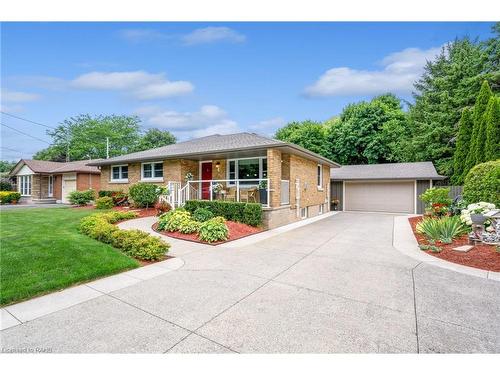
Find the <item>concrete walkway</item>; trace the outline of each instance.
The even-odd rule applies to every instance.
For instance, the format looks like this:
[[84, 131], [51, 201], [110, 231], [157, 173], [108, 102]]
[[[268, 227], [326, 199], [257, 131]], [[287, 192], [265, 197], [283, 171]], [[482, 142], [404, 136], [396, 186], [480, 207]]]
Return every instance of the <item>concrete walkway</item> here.
[[[149, 278], [116, 290], [101, 288], [100, 295], [59, 311], [47, 314], [1, 331], [1, 350], [23, 349], [58, 352], [170, 352], [209, 353], [252, 352], [269, 353], [298, 352], [500, 352], [500, 282], [459, 273], [431, 265], [405, 255], [393, 247], [394, 215], [342, 213], [247, 246], [211, 246], [173, 241], [172, 253], [185, 263], [181, 268]], [[152, 223], [142, 220], [140, 224], [147, 228]], [[131, 227], [138, 224], [130, 221], [122, 225]]]

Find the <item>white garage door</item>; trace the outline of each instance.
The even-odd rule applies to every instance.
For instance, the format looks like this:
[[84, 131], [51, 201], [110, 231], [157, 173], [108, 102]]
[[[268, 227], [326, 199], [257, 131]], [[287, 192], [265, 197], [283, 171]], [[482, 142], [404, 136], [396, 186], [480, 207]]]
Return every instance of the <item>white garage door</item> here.
[[68, 199], [68, 194], [77, 189], [76, 178], [76, 174], [64, 174], [62, 180], [62, 193], [61, 191], [62, 199], [62, 203], [70, 203]]
[[414, 181], [379, 181], [373, 182], [345, 182], [345, 210], [350, 211], [366, 211], [383, 212], [406, 213], [414, 213], [415, 196], [414, 193]]

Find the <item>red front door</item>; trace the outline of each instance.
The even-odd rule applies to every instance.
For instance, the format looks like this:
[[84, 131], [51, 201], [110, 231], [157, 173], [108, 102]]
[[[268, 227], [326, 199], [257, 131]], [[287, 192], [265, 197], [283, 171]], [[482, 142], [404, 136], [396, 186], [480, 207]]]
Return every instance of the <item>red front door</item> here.
[[[202, 174], [201, 172], [202, 180], [211, 180], [212, 178], [212, 162], [202, 162], [201, 164]], [[202, 182], [202, 199], [210, 200], [210, 186], [211, 182], [206, 181], [208, 182]]]

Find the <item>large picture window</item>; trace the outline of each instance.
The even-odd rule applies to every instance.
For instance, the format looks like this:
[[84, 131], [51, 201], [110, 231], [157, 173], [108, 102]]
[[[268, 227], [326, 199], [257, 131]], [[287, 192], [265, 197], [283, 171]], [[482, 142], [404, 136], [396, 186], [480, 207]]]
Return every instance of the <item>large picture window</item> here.
[[146, 163], [142, 163], [142, 170], [141, 179], [146, 180], [163, 180], [163, 162], [150, 162]]
[[[257, 180], [267, 178], [267, 158], [246, 158], [244, 159], [238, 159], [228, 160], [228, 180], [235, 180], [237, 179], [242, 180], [249, 180], [248, 182], [240, 181], [241, 184], [254, 185], [258, 185], [259, 181]], [[236, 182], [230, 182], [230, 185], [234, 185]]]
[[128, 180], [128, 165], [117, 165], [111, 167], [111, 181], [114, 182], [127, 182]]
[[18, 189], [22, 196], [31, 196], [32, 186], [32, 176], [30, 175], [26, 175], [22, 176], [18, 176], [18, 184], [19, 188]]

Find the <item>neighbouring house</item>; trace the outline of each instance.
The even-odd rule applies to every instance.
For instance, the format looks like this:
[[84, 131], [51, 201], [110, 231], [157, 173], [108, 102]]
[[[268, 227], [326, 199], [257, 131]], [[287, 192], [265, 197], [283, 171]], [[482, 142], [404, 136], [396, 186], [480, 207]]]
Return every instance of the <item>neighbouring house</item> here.
[[101, 190], [120, 190], [126, 192], [131, 185], [141, 181], [169, 187], [168, 201], [175, 207], [182, 206], [187, 199], [214, 200], [260, 203], [264, 210], [264, 223], [269, 229], [304, 218], [316, 216], [329, 211], [330, 191], [330, 168], [340, 167], [336, 163], [317, 154], [296, 145], [250, 133], [239, 133], [227, 135], [213, 135], [162, 147], [92, 162], [88, 165], [101, 167]]
[[97, 191], [100, 189], [100, 170], [96, 167], [86, 165], [89, 160], [70, 162], [57, 162], [38, 160], [21, 159], [13, 168], [8, 176], [15, 181], [17, 191], [21, 193], [21, 203], [69, 203], [68, 198], [69, 193], [76, 190], [81, 191], [86, 190], [91, 188]]
[[331, 170], [331, 190], [332, 201], [338, 201], [337, 210], [350, 211], [384, 212], [395, 213], [422, 214], [425, 208], [423, 203], [418, 197], [437, 181], [443, 180], [447, 177], [438, 174], [432, 162], [416, 162], [412, 163], [396, 163], [342, 166]]

